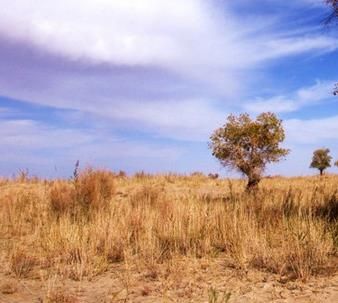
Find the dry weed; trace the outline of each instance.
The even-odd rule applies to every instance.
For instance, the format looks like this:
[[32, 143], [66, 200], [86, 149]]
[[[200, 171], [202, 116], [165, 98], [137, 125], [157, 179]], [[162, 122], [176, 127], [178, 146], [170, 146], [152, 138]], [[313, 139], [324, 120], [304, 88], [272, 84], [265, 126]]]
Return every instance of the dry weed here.
[[64, 182], [55, 182], [52, 186], [50, 190], [50, 204], [52, 212], [59, 216], [63, 214], [73, 212], [76, 204], [76, 194], [75, 189], [73, 184]]
[[38, 263], [36, 258], [30, 255], [25, 251], [21, 249], [17, 249], [19, 250], [14, 250], [12, 254], [9, 258], [9, 263], [11, 271], [19, 278], [23, 278], [27, 277], [29, 273], [33, 270], [34, 266]]
[[78, 303], [80, 302], [74, 295], [70, 294], [63, 289], [61, 287], [60, 289], [56, 289], [50, 292], [43, 301], [45, 303]]
[[[231, 266], [245, 271], [251, 267], [278, 274], [283, 277], [305, 280], [323, 270], [337, 252], [338, 239], [337, 216], [337, 175], [325, 178], [270, 178], [262, 181], [260, 190], [249, 194], [244, 192], [245, 183], [241, 180], [214, 180], [205, 176], [151, 175], [142, 174], [132, 178], [117, 178], [110, 172], [89, 170], [79, 172], [76, 179], [24, 184], [9, 180], [0, 193], [0, 245], [5, 248], [0, 253], [18, 277], [27, 276], [37, 264], [48, 270], [76, 280], [89, 279], [103, 272], [114, 263], [141, 265], [147, 263], [147, 268], [156, 268], [177, 258], [226, 258]], [[113, 200], [116, 188], [125, 194]], [[12, 247], [21, 247], [16, 252]]]
[[107, 207], [113, 196], [115, 192], [115, 178], [114, 174], [108, 171], [100, 170], [94, 170], [89, 168], [80, 173], [78, 177], [75, 182], [76, 194], [77, 201], [82, 207], [85, 211], [104, 209]]
[[18, 286], [16, 281], [14, 280], [7, 280], [9, 281], [2, 282], [0, 285], [0, 293], [5, 294], [13, 294], [17, 292], [18, 290]]

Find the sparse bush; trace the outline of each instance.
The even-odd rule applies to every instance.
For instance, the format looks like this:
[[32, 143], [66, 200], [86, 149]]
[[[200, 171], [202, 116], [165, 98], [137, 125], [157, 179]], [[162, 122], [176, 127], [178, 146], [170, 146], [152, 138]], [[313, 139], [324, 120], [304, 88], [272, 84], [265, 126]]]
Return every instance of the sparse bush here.
[[127, 177], [127, 173], [125, 171], [121, 170], [115, 175], [119, 178], [126, 178]]
[[75, 211], [76, 203], [76, 195], [75, 188], [73, 184], [60, 181], [59, 182], [55, 182], [51, 187], [50, 192], [50, 204], [52, 212], [59, 216], [66, 213], [70, 213]]
[[[260, 247], [257, 247], [257, 254], [252, 257], [251, 265], [257, 268], [266, 270], [280, 275], [285, 279], [293, 280], [298, 279], [306, 280], [311, 276], [317, 274], [323, 265], [327, 263], [329, 257], [330, 251], [333, 251], [333, 244], [332, 239], [321, 223], [316, 221], [310, 222], [296, 221], [294, 216], [289, 222], [279, 224], [279, 228], [284, 232], [284, 237], [278, 237], [273, 230], [269, 230], [268, 235], [269, 241], [264, 240], [265, 243], [260, 243]], [[276, 240], [273, 242], [271, 241], [272, 237]], [[280, 244], [276, 241], [280, 239]]]
[[153, 185], [149, 185], [147, 184], [138, 189], [133, 193], [130, 196], [130, 202], [132, 207], [143, 206], [145, 204], [149, 205], [154, 206], [157, 201], [158, 203], [159, 197], [161, 194], [161, 188], [158, 187]]
[[107, 261], [111, 263], [115, 263], [122, 262], [124, 259], [123, 243], [118, 243], [117, 241], [117, 243], [113, 245], [114, 246], [108, 248], [106, 255], [107, 259]]
[[5, 294], [12, 294], [18, 291], [18, 286], [16, 281], [14, 280], [8, 280], [10, 281], [5, 281], [0, 284], [0, 293]]
[[214, 180], [219, 178], [219, 174], [217, 173], [209, 173], [208, 176], [210, 179], [214, 179]]
[[151, 175], [147, 173], [146, 174], [143, 170], [139, 172], [136, 172], [134, 175], [135, 180], [136, 179], [140, 179], [139, 180], [151, 178]]
[[208, 303], [228, 303], [231, 297], [231, 292], [230, 292], [224, 291], [226, 292], [219, 291], [216, 289], [212, 287], [208, 289]]
[[317, 216], [322, 217], [322, 218], [331, 222], [338, 222], [338, 193], [336, 192], [330, 196], [325, 198], [324, 202], [316, 205], [313, 205], [313, 213]]
[[77, 160], [74, 167], [73, 174], [71, 178], [74, 182], [76, 182], [78, 178], [79, 174], [80, 165], [80, 161], [78, 160]]
[[203, 172], [196, 171], [191, 173], [191, 177], [205, 178], [205, 176]]
[[29, 181], [29, 173], [28, 169], [20, 169], [16, 177], [16, 180], [21, 183], [24, 183]]
[[70, 182], [58, 181], [53, 183], [50, 190], [50, 204], [52, 212], [56, 214], [58, 217], [62, 214], [74, 214], [79, 211], [83, 211], [88, 214], [89, 211], [105, 209], [108, 205], [115, 193], [115, 178], [114, 174], [108, 171], [88, 169], [76, 173], [76, 178], [73, 179], [74, 182]]
[[89, 168], [81, 172], [80, 173], [75, 184], [76, 196], [77, 201], [84, 211], [102, 209], [106, 208], [111, 200], [115, 193], [115, 179], [114, 174], [108, 171], [100, 170], [94, 170]]
[[42, 302], [51, 303], [79, 303], [79, 300], [73, 295], [60, 288], [52, 291], [47, 294], [46, 299]]
[[14, 250], [9, 259], [10, 263], [10, 268], [13, 273], [18, 277], [20, 278], [24, 278], [28, 276], [28, 274], [32, 271], [33, 267], [37, 264], [37, 260], [36, 258], [32, 256], [27, 254], [24, 250], [20, 249], [16, 250]]

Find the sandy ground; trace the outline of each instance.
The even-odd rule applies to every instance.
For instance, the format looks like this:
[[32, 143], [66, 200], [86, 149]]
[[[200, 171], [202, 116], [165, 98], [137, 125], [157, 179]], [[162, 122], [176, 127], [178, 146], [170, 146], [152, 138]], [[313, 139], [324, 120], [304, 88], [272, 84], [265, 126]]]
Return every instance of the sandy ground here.
[[[202, 260], [188, 260], [174, 261], [169, 264], [149, 266], [129, 266], [123, 264], [113, 266], [105, 273], [90, 280], [76, 281], [68, 280], [62, 281], [61, 277], [53, 277], [45, 278], [43, 272], [37, 271], [28, 278], [19, 280], [13, 277], [4, 270], [0, 270], [0, 303], [44, 302], [73, 303], [77, 302], [96, 303], [121, 302], [212, 302], [216, 303], [255, 302], [315, 302], [328, 303], [338, 302], [338, 274], [323, 274], [305, 282], [292, 280], [292, 277], [285, 277], [253, 270], [247, 271], [229, 267], [222, 259]], [[54, 301], [47, 301], [48, 293]]]

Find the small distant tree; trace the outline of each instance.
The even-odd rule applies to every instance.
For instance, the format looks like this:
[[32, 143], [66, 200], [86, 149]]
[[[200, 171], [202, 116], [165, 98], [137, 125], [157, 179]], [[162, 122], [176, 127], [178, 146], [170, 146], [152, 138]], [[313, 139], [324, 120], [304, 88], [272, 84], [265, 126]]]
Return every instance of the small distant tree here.
[[321, 148], [323, 149], [318, 149], [313, 152], [313, 156], [312, 161], [310, 165], [310, 168], [315, 168], [319, 170], [320, 171], [320, 175], [322, 176], [325, 169], [329, 167], [331, 167], [331, 163], [332, 157], [329, 155], [330, 151], [328, 148]]
[[220, 161], [222, 165], [238, 171], [248, 177], [247, 190], [249, 190], [256, 187], [261, 179], [267, 164], [271, 162], [278, 162], [280, 159], [288, 154], [289, 150], [280, 147], [280, 143], [284, 141], [285, 135], [281, 120], [277, 118], [275, 114], [268, 112], [259, 115], [256, 120], [252, 120], [248, 114], [242, 114], [237, 117], [233, 115], [228, 116], [226, 125], [214, 131], [210, 138], [209, 146], [212, 150], [212, 154]]
[[334, 164], [334, 165], [338, 167], [338, 159]]

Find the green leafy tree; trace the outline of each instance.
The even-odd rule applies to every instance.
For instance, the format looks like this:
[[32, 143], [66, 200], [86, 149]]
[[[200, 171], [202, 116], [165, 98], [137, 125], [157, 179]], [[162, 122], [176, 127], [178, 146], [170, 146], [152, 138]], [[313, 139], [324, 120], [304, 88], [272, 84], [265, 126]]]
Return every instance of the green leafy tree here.
[[249, 190], [256, 187], [261, 179], [267, 164], [273, 162], [278, 162], [280, 159], [288, 154], [289, 150], [280, 147], [280, 143], [284, 141], [285, 135], [281, 120], [277, 118], [275, 114], [268, 112], [259, 115], [256, 120], [252, 120], [248, 114], [242, 114], [238, 116], [230, 115], [227, 119], [226, 125], [214, 131], [210, 138], [209, 146], [212, 150], [212, 154], [218, 159], [222, 165], [238, 171], [248, 177], [247, 189]]
[[332, 157], [329, 155], [330, 151], [328, 148], [320, 148], [322, 149], [318, 149], [313, 152], [313, 156], [312, 161], [310, 165], [310, 168], [315, 168], [319, 170], [320, 171], [320, 175], [322, 176], [325, 169], [329, 167], [331, 167], [331, 163]]

